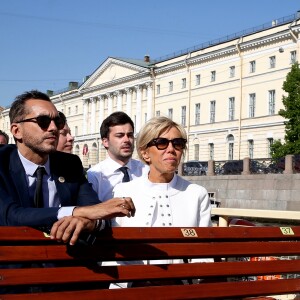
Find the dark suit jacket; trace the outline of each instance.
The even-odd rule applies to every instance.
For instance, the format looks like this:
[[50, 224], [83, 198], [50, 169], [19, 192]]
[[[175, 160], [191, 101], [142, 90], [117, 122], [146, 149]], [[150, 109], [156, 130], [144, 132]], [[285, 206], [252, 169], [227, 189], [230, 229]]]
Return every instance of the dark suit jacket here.
[[[57, 221], [57, 217], [58, 207], [46, 208], [34, 208], [33, 199], [30, 199], [28, 185], [26, 175], [15, 145], [6, 145], [0, 147], [0, 226], [50, 226]], [[99, 203], [98, 197], [85, 177], [81, 161], [78, 156], [57, 151], [57, 152], [50, 154], [50, 170], [56, 185], [57, 191], [61, 202], [61, 206], [80, 206], [91, 205]]]

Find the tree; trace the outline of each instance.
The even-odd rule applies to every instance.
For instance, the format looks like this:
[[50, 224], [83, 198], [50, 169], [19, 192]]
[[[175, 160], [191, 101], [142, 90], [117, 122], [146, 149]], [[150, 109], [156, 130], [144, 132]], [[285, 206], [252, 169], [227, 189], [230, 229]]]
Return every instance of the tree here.
[[286, 155], [291, 154], [300, 154], [300, 70], [299, 65], [300, 64], [296, 63], [292, 65], [291, 71], [287, 75], [286, 79], [283, 84], [283, 89], [287, 94], [287, 96], [283, 96], [282, 98], [284, 109], [280, 109], [278, 114], [287, 120], [284, 121], [285, 129], [285, 133], [284, 144], [280, 140], [276, 140], [271, 147], [271, 153], [273, 159], [277, 159]]

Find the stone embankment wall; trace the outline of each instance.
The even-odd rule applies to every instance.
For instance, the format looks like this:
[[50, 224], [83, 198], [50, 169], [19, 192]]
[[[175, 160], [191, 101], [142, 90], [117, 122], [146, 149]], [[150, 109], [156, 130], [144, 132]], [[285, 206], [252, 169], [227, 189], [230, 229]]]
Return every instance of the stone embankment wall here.
[[281, 210], [291, 210], [300, 211], [300, 173], [297, 174], [264, 174], [242, 175], [230, 175], [208, 176], [184, 176], [185, 179], [203, 186], [208, 190], [206, 191], [213, 193], [216, 200], [221, 202], [221, 207], [234, 208], [260, 209]]

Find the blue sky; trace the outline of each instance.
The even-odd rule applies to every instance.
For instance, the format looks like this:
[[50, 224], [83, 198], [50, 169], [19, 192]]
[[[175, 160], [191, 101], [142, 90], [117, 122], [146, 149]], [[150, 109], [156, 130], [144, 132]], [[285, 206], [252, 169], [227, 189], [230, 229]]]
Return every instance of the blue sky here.
[[8, 106], [14, 100], [15, 96], [27, 90], [38, 89], [44, 92], [49, 89], [56, 91], [67, 87], [69, 81], [76, 81], [81, 82], [85, 76], [91, 74], [108, 57], [120, 57], [142, 59], [146, 53], [153, 59], [246, 29], [267, 23], [275, 19], [291, 15], [300, 10], [300, 2], [296, 0], [217, 0], [213, 1], [201, 0], [155, 0], [149, 1], [135, 0], [7, 0], [2, 0], [0, 8], [0, 35], [2, 40], [0, 48], [1, 57], [0, 72], [0, 106]]

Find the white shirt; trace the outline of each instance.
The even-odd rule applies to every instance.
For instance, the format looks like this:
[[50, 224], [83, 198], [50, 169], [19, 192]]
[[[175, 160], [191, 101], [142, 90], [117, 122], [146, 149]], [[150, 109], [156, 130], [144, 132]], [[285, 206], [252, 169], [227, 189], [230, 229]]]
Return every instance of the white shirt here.
[[[125, 227], [204, 227], [211, 226], [211, 207], [207, 192], [205, 188], [197, 184], [193, 184], [175, 174], [170, 183], [153, 183], [149, 181], [147, 177], [138, 178], [130, 182], [117, 184], [113, 192], [115, 197], [131, 197], [134, 203], [136, 210], [135, 216], [130, 218], [124, 217], [114, 219], [111, 225]], [[102, 265], [135, 264], [160, 264], [183, 263], [182, 259], [168, 259], [170, 260], [139, 261], [103, 262]], [[126, 288], [131, 286], [131, 283], [125, 282], [121, 282], [109, 285], [111, 289], [118, 288]], [[193, 259], [190, 262], [212, 262], [213, 260], [209, 258]]]
[[118, 184], [114, 190], [114, 197], [131, 197], [134, 203], [136, 210], [135, 216], [130, 218], [124, 217], [118, 218], [113, 222], [113, 226], [132, 227], [202, 227], [211, 226], [211, 207], [207, 192], [205, 188], [197, 184], [193, 184], [175, 174], [171, 182], [167, 183], [153, 183], [149, 181], [147, 177], [138, 178], [130, 182]]
[[[52, 177], [50, 172], [50, 168], [49, 157], [47, 161], [44, 165], [40, 165], [45, 168], [46, 173], [43, 177], [43, 182], [42, 186], [44, 207], [60, 207], [61, 203], [58, 195], [56, 187], [55, 182]], [[29, 189], [29, 193], [30, 197], [34, 198], [35, 187], [36, 177], [34, 173], [39, 166], [25, 158], [22, 154], [18, 151], [19, 156], [22, 164], [25, 170], [27, 180]], [[71, 216], [75, 207], [71, 206], [69, 207], [61, 207], [58, 212], [58, 217], [57, 215], [58, 220], [66, 216]]]
[[[99, 200], [104, 201], [113, 198], [112, 191], [115, 186], [119, 183], [121, 183], [124, 175], [119, 169], [122, 165], [113, 160], [113, 159], [109, 157], [94, 166], [87, 171], [87, 176], [88, 180], [92, 185], [93, 189], [97, 192]], [[149, 171], [149, 167], [138, 160], [130, 159], [126, 165], [130, 180], [132, 180], [143, 175], [147, 175]]]

